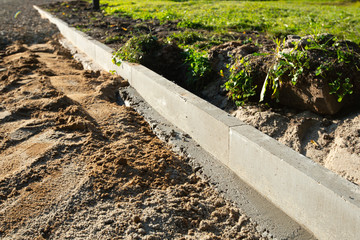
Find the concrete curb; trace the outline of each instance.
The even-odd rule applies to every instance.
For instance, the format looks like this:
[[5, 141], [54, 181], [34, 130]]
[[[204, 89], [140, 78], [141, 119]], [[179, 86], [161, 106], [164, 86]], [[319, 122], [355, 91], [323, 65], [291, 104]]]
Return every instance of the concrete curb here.
[[146, 101], [157, 111], [172, 123], [187, 133], [206, 150], [234, 172], [242, 179], [291, 217], [310, 231], [319, 239], [359, 239], [360, 233], [360, 188], [314, 162], [255, 129], [232, 117], [228, 114], [141, 65], [124, 63], [119, 67], [113, 64], [111, 60], [113, 50], [91, 38], [36, 6], [34, 6], [44, 18], [57, 25], [61, 33], [65, 37], [107, 71], [115, 71], [129, 82]]

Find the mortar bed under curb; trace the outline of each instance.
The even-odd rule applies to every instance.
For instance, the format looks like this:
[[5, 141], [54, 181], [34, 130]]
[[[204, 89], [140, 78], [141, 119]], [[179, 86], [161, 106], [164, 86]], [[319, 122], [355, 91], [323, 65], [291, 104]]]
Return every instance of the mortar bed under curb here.
[[111, 60], [113, 50], [105, 45], [98, 42], [39, 8], [34, 6], [42, 16], [49, 19], [52, 23], [56, 24], [62, 34], [66, 38], [103, 68], [108, 71], [115, 71], [130, 83], [137, 91], [152, 107], [173, 124], [187, 133], [202, 147], [234, 172], [241, 178], [297, 222], [309, 230], [319, 239], [358, 239], [360, 235], [360, 188], [314, 162], [257, 130], [235, 118], [191, 93], [141, 65], [123, 62], [120, 67], [113, 64]]

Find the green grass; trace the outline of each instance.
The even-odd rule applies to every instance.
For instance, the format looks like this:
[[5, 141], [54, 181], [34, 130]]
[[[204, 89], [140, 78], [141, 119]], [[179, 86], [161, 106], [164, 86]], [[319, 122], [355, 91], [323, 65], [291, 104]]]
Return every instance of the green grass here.
[[217, 32], [240, 31], [250, 31], [254, 30], [267, 33], [276, 37], [283, 37], [289, 34], [307, 35], [327, 32], [335, 35], [339, 37], [351, 40], [360, 44], [360, 2], [340, 1], [226, 1], [221, 0], [213, 1], [198, 0], [196, 1], [178, 0], [110, 0], [100, 0], [101, 4], [109, 4], [102, 9], [108, 14], [122, 13], [133, 18], [148, 19], [156, 18], [163, 22], [170, 20], [179, 20], [179, 27], [210, 29]]

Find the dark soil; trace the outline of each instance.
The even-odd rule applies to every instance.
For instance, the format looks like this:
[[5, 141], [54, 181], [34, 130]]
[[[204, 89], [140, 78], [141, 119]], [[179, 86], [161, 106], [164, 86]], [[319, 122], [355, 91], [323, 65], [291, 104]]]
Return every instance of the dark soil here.
[[133, 19], [127, 16], [122, 15], [112, 16], [105, 16], [101, 11], [93, 11], [91, 3], [80, 1], [72, 1], [68, 2], [50, 4], [46, 6], [47, 9], [59, 18], [65, 20], [66, 22], [80, 30], [85, 32], [94, 38], [114, 49], [118, 49], [120, 47], [135, 35], [140, 35], [153, 33], [160, 38], [165, 37], [171, 33], [179, 31], [176, 26], [177, 22], [168, 22], [162, 25], [159, 20], [145, 21], [138, 19]]

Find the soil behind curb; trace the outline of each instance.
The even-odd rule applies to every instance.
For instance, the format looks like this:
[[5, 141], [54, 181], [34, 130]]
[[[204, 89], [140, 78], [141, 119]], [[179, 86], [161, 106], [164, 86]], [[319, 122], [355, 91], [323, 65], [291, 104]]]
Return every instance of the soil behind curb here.
[[242, 179], [300, 224], [304, 226], [320, 239], [358, 239], [360, 232], [360, 188], [280, 143], [257, 130], [230, 116], [221, 110], [176, 85], [145, 67], [124, 62], [118, 67], [111, 63], [111, 59], [113, 50], [69, 26], [65, 23], [40, 9], [35, 7], [42, 15], [58, 26], [61, 33], [70, 41], [107, 71], [115, 71], [129, 82], [136, 90], [152, 107], [173, 124], [187, 133], [207, 151], [238, 175]]

